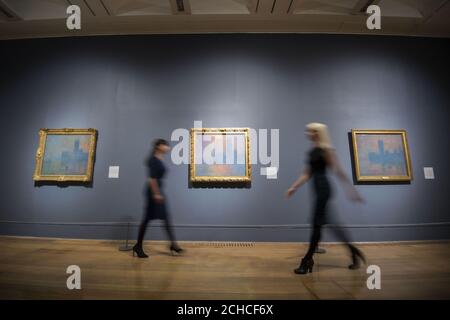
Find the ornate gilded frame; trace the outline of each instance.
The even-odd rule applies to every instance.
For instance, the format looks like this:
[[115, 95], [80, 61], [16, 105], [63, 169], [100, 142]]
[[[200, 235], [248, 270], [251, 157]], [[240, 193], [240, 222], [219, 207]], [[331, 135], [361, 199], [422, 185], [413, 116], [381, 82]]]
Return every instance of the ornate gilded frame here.
[[[191, 128], [190, 135], [190, 181], [193, 183], [199, 182], [203, 182], [210, 183], [208, 182], [241, 183], [247, 183], [251, 182], [251, 174], [250, 151], [250, 147], [249, 128]], [[197, 134], [203, 134], [201, 135], [210, 134], [221, 134], [225, 135], [230, 134], [244, 134], [245, 148], [246, 148], [245, 153], [246, 175], [244, 176], [197, 176], [195, 166], [195, 147], [196, 149], [195, 136]]]
[[[35, 171], [33, 177], [33, 181], [42, 181], [65, 182], [91, 182], [93, 177], [93, 172], [97, 139], [97, 130], [92, 128], [86, 129], [70, 129], [66, 128], [62, 129], [50, 129], [46, 128], [39, 131], [39, 138], [40, 136], [39, 146], [36, 153], [36, 162]], [[47, 136], [50, 135], [91, 135], [87, 168], [87, 174], [83, 175], [42, 175], [42, 168], [45, 151]]]
[[[408, 143], [406, 130], [379, 130], [357, 129], [352, 129], [351, 133], [352, 135], [353, 155], [355, 167], [356, 178], [358, 182], [399, 182], [410, 181], [413, 179], [409, 148]], [[362, 176], [360, 172], [360, 166], [358, 154], [358, 145], [357, 147], [356, 136], [359, 134], [377, 134], [386, 135], [390, 134], [402, 136], [402, 141], [405, 157], [406, 168], [407, 174], [403, 176]]]

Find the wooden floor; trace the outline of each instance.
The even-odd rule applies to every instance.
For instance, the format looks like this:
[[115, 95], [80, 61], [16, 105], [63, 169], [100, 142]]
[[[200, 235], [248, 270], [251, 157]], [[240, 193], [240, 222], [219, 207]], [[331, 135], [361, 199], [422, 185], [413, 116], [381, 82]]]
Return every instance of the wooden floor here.
[[[372, 244], [359, 245], [368, 258], [368, 264], [378, 265], [381, 269], [381, 290], [369, 290], [366, 285], [367, 275], [365, 266], [358, 270], [347, 270], [349, 259], [343, 246], [332, 244], [323, 244], [328, 253], [315, 256], [316, 267], [312, 275], [296, 275], [292, 272], [306, 248], [306, 244], [284, 243], [234, 243], [180, 242], [187, 251], [183, 256], [175, 257], [169, 255], [166, 242], [146, 242], [145, 250], [151, 255], [149, 259], [132, 258], [131, 252], [118, 252], [119, 242], [111, 241], [0, 237], [0, 299], [450, 299], [450, 243], [418, 243]], [[81, 290], [68, 290], [66, 286], [66, 268], [70, 265], [78, 265], [81, 269]]]

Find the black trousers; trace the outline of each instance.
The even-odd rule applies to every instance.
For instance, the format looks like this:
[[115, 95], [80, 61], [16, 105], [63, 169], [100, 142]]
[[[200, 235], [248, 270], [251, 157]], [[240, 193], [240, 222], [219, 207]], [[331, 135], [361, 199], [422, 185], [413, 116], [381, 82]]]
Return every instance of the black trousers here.
[[[313, 230], [310, 241], [309, 248], [307, 252], [304, 257], [305, 260], [308, 260], [312, 258], [314, 254], [320, 240], [322, 231], [322, 225], [314, 225]], [[351, 255], [353, 256], [356, 249], [355, 248], [350, 242], [347, 232], [343, 231], [345, 230], [337, 226], [331, 229], [332, 230], [333, 230], [337, 238], [345, 244], [348, 248]]]
[[[331, 193], [329, 188], [322, 188], [324, 189], [318, 190], [313, 215], [313, 230], [310, 241], [309, 248], [304, 258], [304, 259], [308, 260], [312, 258], [315, 252], [321, 237], [323, 225], [329, 221], [329, 217], [327, 215], [328, 208], [328, 203]], [[350, 238], [347, 232], [342, 228], [336, 226], [331, 230], [333, 230], [338, 240], [344, 243], [348, 248], [351, 254], [354, 255], [355, 250], [356, 250], [354, 246], [350, 244]]]
[[[156, 219], [151, 215], [146, 212], [145, 216], [140, 225], [139, 230], [138, 236], [137, 243], [138, 246], [142, 246], [148, 223], [152, 220]], [[176, 241], [171, 222], [169, 214], [166, 212], [164, 217], [162, 219], [164, 228], [168, 236], [169, 240], [173, 243], [177, 242]]]

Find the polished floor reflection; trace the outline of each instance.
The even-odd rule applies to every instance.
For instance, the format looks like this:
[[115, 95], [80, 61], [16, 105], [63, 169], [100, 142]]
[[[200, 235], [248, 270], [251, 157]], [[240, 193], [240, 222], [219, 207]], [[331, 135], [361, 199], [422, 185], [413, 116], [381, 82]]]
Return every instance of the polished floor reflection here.
[[[450, 243], [414, 243], [368, 244], [360, 245], [368, 259], [368, 263], [381, 266], [381, 290], [369, 290], [366, 285], [367, 275], [365, 266], [359, 270], [353, 271], [346, 269], [349, 262], [344, 246], [332, 244], [323, 244], [328, 253], [315, 256], [316, 267], [313, 273], [301, 276], [292, 272], [306, 248], [306, 244], [284, 243], [248, 243], [180, 242], [187, 251], [183, 256], [174, 257], [170, 255], [165, 242], [146, 242], [145, 250], [151, 255], [149, 259], [132, 258], [131, 252], [118, 252], [119, 242], [111, 241], [0, 237], [0, 299], [450, 299]], [[66, 268], [70, 265], [78, 265], [81, 269], [81, 290], [68, 290], [66, 286]]]

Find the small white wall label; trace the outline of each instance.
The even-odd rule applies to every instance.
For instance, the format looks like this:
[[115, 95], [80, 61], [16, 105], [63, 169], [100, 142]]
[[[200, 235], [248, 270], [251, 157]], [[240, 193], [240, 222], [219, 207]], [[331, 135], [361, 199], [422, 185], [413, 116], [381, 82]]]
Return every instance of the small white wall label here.
[[109, 169], [108, 178], [119, 178], [119, 166], [109, 166]]
[[278, 169], [277, 167], [262, 167], [264, 168], [260, 168], [260, 174], [262, 175], [266, 175], [266, 178], [269, 179], [277, 179], [277, 175]]
[[435, 179], [434, 171], [433, 167], [425, 167], [423, 168], [424, 170], [424, 175], [425, 179]]

